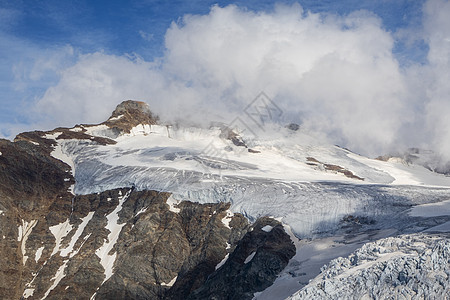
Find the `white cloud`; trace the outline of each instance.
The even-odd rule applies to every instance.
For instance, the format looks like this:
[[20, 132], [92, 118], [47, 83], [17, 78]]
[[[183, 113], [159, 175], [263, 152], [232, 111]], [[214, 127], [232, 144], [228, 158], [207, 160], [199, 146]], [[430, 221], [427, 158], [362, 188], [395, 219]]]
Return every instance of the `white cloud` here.
[[441, 0], [428, 1], [425, 7], [424, 31], [430, 47], [429, 65], [401, 68], [392, 53], [394, 42], [393, 35], [383, 29], [380, 19], [366, 11], [358, 11], [346, 16], [320, 15], [303, 11], [300, 5], [278, 7], [271, 13], [246, 11], [232, 5], [222, 8], [214, 5], [208, 15], [186, 15], [180, 23], [173, 23], [166, 33], [166, 52], [160, 60], [151, 63], [135, 57], [115, 56], [99, 53], [80, 55], [76, 64], [61, 71], [61, 78], [58, 84], [48, 89], [36, 106], [37, 117], [47, 120], [47, 126], [70, 125], [103, 121], [120, 101], [127, 99], [138, 99], [147, 101], [163, 120], [173, 121], [179, 119], [202, 122], [220, 119], [225, 122], [232, 121], [260, 91], [265, 91], [284, 111], [284, 122], [293, 121], [301, 122], [303, 127], [328, 136], [332, 141], [369, 155], [383, 154], [399, 146], [435, 146], [450, 153], [450, 119], [441, 112], [450, 112], [449, 89], [449, 42], [450, 18], [449, 3]]
[[37, 103], [35, 112], [47, 122], [68, 126], [78, 123], [94, 123], [106, 120], [117, 104], [126, 99], [138, 99], [149, 100], [152, 88], [159, 89], [163, 88], [158, 84], [160, 75], [152, 71], [153, 64], [145, 62], [138, 58], [108, 55], [101, 53], [93, 53], [95, 54], [80, 55], [78, 62], [74, 65], [62, 71], [59, 83], [55, 86], [48, 89], [44, 95]]
[[435, 147], [448, 159], [450, 159], [450, 86], [450, 5], [450, 1], [436, 0], [432, 0], [427, 2], [424, 8], [425, 18], [424, 23], [425, 33], [425, 37], [430, 48], [428, 56], [429, 64], [423, 73], [428, 79], [424, 85], [426, 100], [425, 111], [426, 123], [428, 131], [432, 133], [432, 137], [431, 144]]

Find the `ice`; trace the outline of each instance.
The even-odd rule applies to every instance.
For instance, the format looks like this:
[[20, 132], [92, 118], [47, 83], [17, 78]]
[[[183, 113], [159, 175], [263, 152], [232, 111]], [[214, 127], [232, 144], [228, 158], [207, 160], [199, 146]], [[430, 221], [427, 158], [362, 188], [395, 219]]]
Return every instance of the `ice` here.
[[96, 250], [96, 255], [100, 258], [101, 262], [100, 262], [103, 267], [105, 271], [105, 277], [102, 284], [110, 278], [113, 274], [113, 268], [117, 253], [111, 255], [109, 254], [112, 249], [117, 241], [122, 228], [126, 223], [118, 224], [118, 220], [119, 218], [118, 213], [121, 211], [123, 203], [127, 200], [131, 192], [131, 190], [124, 196], [119, 197], [119, 203], [115, 209], [111, 213], [106, 216], [108, 222], [106, 227], [110, 232], [107, 239], [101, 247]]
[[[290, 261], [288, 265], [279, 275], [273, 284], [262, 292], [255, 293], [255, 300], [262, 300], [283, 299], [291, 295], [307, 284], [316, 276], [319, 275], [321, 268], [331, 260], [343, 256], [347, 256], [352, 252], [361, 247], [362, 241], [367, 239], [367, 233], [361, 233], [357, 235], [350, 241], [341, 235], [320, 238], [299, 240], [293, 233], [289, 225], [283, 224], [285, 230], [293, 241], [296, 248], [296, 254]], [[375, 233], [374, 238], [382, 238], [393, 234], [396, 230], [383, 230]]]
[[250, 262], [252, 260], [256, 253], [256, 251], [253, 252], [245, 259], [244, 264], [246, 264]]
[[450, 232], [450, 221], [448, 222], [446, 222], [437, 226], [435, 226], [424, 231], [425, 232]]
[[144, 125], [141, 124], [134, 127], [130, 130], [130, 136], [142, 135], [146, 135], [151, 133], [151, 125], [146, 124]]
[[419, 205], [412, 208], [410, 212], [410, 216], [417, 217], [434, 217], [441, 216], [450, 215], [450, 200], [446, 200], [441, 202]]
[[363, 299], [368, 298], [417, 299], [421, 298], [444, 299], [448, 295], [449, 283], [447, 277], [449, 266], [448, 258], [450, 251], [450, 244], [446, 235], [430, 235], [419, 233], [418, 234], [404, 235], [382, 239], [364, 245], [347, 257], [340, 257], [333, 260], [321, 269], [321, 274], [311, 281], [304, 287], [287, 299]]

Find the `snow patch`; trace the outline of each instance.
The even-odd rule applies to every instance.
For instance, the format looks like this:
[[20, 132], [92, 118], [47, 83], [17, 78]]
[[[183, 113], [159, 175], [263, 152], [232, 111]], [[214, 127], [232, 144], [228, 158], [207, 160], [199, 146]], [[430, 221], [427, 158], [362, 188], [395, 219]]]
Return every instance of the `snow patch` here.
[[55, 246], [51, 254], [51, 256], [52, 256], [57, 253], [60, 249], [62, 239], [67, 236], [70, 231], [72, 230], [72, 226], [69, 222], [68, 218], [65, 222], [52, 226], [49, 229], [54, 236], [55, 238]]
[[87, 126], [83, 128], [86, 130], [86, 134], [93, 136], [104, 137], [105, 137], [109, 138], [111, 129], [106, 125], [102, 124], [104, 125]]
[[175, 282], [176, 282], [177, 278], [177, 276], [176, 276], [168, 283], [167, 284], [163, 282], [163, 283], [160, 284], [163, 286], [165, 286], [172, 287]]
[[215, 270], [219, 269], [219, 268], [225, 264], [229, 257], [229, 253], [227, 253], [225, 257], [216, 265]]
[[25, 255], [26, 253], [26, 243], [29, 236], [32, 231], [32, 229], [36, 226], [37, 222], [37, 220], [32, 220], [28, 222], [22, 219], [22, 225], [19, 225], [18, 232], [18, 241], [21, 242], [21, 249], [23, 260], [23, 265], [25, 265], [28, 258], [29, 257]]
[[51, 156], [65, 163], [71, 167], [71, 172], [72, 176], [74, 176], [75, 170], [75, 165], [73, 160], [71, 156], [66, 153], [64, 148], [63, 147], [59, 142], [55, 147], [53, 151], [51, 152]]
[[[113, 274], [113, 269], [114, 263], [116, 259], [117, 253], [111, 255], [109, 254], [112, 249], [117, 241], [122, 228], [126, 223], [118, 224], [119, 216], [118, 215], [122, 208], [123, 203], [127, 200], [131, 192], [131, 190], [124, 196], [119, 197], [119, 203], [115, 209], [111, 213], [106, 216], [108, 222], [106, 227], [110, 232], [107, 239], [101, 247], [97, 249], [95, 253], [99, 257], [101, 261], [101, 265], [103, 266], [104, 270], [105, 277], [102, 284], [110, 278]], [[118, 193], [121, 194], [121, 192]]]
[[61, 250], [60, 255], [64, 257], [65, 257], [70, 254], [70, 258], [77, 254], [82, 245], [81, 244], [80, 248], [73, 252], [73, 248], [76, 243], [83, 232], [85, 228], [88, 223], [92, 218], [94, 214], [94, 212], [89, 212], [87, 216], [81, 219], [83, 221], [82, 222], [78, 227], [74, 235], [73, 235], [69, 244], [66, 248]]
[[135, 214], [135, 217], [142, 213], [143, 213], [147, 210], [147, 206], [146, 208], [143, 208]]
[[124, 116], [122, 115], [120, 115], [116, 117], [112, 117], [107, 120], [109, 121], [115, 121], [120, 119]]
[[49, 294], [59, 283], [65, 276], [64, 272], [67, 266], [68, 260], [64, 260], [63, 264], [60, 266], [55, 275], [51, 280], [53, 280], [53, 283], [46, 292], [44, 296], [41, 299], [41, 300], [46, 298]]
[[169, 205], [169, 210], [175, 213], [179, 213], [180, 211], [180, 209], [176, 207], [179, 203], [176, 199], [174, 199], [172, 195], [167, 199], [166, 203]]
[[233, 216], [234, 216], [234, 213], [229, 210], [227, 210], [226, 215], [221, 221], [224, 225], [226, 227], [230, 229], [231, 229], [230, 225], [229, 225], [231, 221]]
[[273, 228], [272, 226], [268, 225], [265, 226], [260, 229], [266, 232], [271, 232]]
[[44, 246], [41, 247], [36, 250], [35, 257], [35, 262], [37, 263], [39, 260], [41, 256], [44, 249]]
[[56, 140], [56, 138], [57, 138], [63, 133], [61, 132], [56, 132], [52, 134], [48, 134], [44, 135], [44, 138], [47, 139], [51, 139]]
[[23, 298], [25, 298], [25, 299], [31, 296], [33, 296], [34, 292], [35, 289], [33, 288], [29, 288], [25, 289], [25, 290], [23, 294]]
[[250, 262], [252, 260], [256, 253], [256, 251], [253, 252], [245, 259], [244, 264], [246, 264]]

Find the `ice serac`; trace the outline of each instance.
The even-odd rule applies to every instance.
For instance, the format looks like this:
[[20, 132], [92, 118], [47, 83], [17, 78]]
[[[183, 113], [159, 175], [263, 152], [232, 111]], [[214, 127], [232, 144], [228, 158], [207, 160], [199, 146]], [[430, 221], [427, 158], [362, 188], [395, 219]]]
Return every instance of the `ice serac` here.
[[300, 291], [291, 296], [287, 300], [312, 299], [442, 299], [448, 299], [450, 295], [450, 242], [448, 234], [443, 235], [412, 234], [388, 238], [366, 244], [345, 259], [341, 257], [332, 261], [321, 269], [322, 273]]

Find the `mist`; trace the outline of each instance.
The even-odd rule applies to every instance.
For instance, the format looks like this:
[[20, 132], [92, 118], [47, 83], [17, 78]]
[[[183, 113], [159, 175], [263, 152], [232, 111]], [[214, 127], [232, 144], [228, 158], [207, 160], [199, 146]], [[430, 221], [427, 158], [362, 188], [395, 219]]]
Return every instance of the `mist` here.
[[422, 30], [401, 33], [413, 40], [423, 40], [429, 47], [426, 63], [400, 64], [393, 51], [399, 35], [385, 30], [380, 18], [367, 11], [356, 11], [344, 16], [309, 13], [298, 4], [291, 6], [277, 5], [273, 12], [253, 12], [231, 5], [225, 7], [213, 6], [207, 15], [187, 15], [169, 27], [165, 36], [165, 51], [163, 56], [148, 63], [137, 55], [116, 56], [101, 52], [82, 54], [74, 52], [77, 61], [69, 67], [60, 68], [60, 80], [36, 100], [29, 112], [30, 123], [34, 126], [46, 128], [104, 121], [119, 102], [129, 99], [145, 100], [163, 122], [207, 125], [214, 121], [228, 123], [242, 114], [243, 110], [263, 91], [283, 112], [276, 121], [281, 124], [295, 122], [312, 135], [325, 136], [330, 142], [372, 157], [412, 147], [434, 150], [448, 160], [450, 156], [450, 42], [450, 2], [441, 0], [430, 0], [424, 5]]

